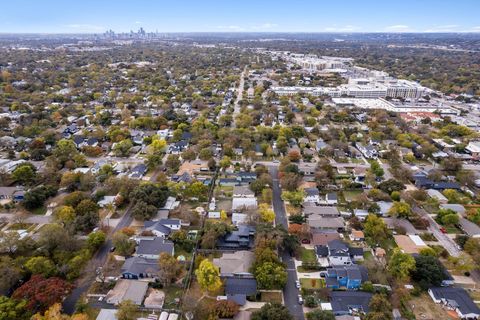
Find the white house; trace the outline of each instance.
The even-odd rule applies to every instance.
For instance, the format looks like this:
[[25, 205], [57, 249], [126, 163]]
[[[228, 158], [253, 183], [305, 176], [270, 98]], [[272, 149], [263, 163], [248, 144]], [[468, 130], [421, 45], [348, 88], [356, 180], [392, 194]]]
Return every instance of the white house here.
[[316, 188], [306, 188], [304, 189], [305, 193], [304, 202], [319, 203], [320, 201], [320, 197], [319, 190]]
[[256, 209], [257, 207], [257, 200], [254, 196], [254, 198], [244, 198], [246, 197], [239, 198], [235, 198], [235, 196], [232, 200], [232, 211], [236, 210], [249, 209]]

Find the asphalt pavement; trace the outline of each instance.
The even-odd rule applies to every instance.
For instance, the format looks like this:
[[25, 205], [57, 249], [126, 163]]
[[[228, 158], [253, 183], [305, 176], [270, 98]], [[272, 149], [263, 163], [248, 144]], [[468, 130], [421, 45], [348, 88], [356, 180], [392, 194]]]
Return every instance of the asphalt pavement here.
[[[293, 258], [288, 252], [281, 250], [279, 254], [283, 261], [286, 265], [288, 274], [287, 283], [283, 291], [284, 297], [284, 303], [285, 305], [296, 320], [304, 320], [303, 307], [298, 302], [298, 296], [301, 292], [296, 288], [295, 283], [298, 279]], [[275, 223], [278, 225], [282, 225], [287, 229], [288, 227], [287, 218], [283, 201], [281, 198], [281, 189], [279, 185], [278, 174], [278, 168], [275, 166], [270, 166], [269, 169], [273, 181], [272, 185], [273, 197], [272, 201], [275, 214]]]

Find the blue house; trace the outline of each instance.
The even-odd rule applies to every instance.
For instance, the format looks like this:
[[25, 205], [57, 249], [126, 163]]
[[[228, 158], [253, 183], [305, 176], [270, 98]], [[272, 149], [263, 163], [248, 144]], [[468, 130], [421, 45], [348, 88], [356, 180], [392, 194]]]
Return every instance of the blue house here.
[[327, 269], [326, 283], [326, 287], [332, 289], [338, 289], [342, 288], [353, 289], [359, 289], [362, 283], [367, 280], [367, 272], [365, 268], [361, 266], [355, 265], [348, 266], [341, 266]]

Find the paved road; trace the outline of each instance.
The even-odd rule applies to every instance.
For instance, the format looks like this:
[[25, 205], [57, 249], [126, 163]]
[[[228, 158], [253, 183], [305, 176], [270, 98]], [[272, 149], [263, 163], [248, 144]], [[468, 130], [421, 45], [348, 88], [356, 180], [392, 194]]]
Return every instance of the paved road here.
[[46, 224], [51, 222], [53, 218], [52, 216], [39, 215], [29, 214], [24, 215], [20, 215], [13, 213], [0, 213], [0, 219], [5, 219], [5, 220], [10, 222], [14, 222], [15, 219], [19, 218], [23, 219], [26, 223], [42, 224]]
[[449, 253], [452, 256], [458, 257], [461, 251], [459, 250], [455, 241], [440, 231], [440, 227], [436, 221], [429, 215], [427, 211], [417, 206], [413, 206], [413, 211], [428, 220], [430, 224], [428, 231], [432, 233]]
[[[100, 267], [105, 265], [108, 255], [112, 246], [112, 242], [110, 237], [100, 248], [95, 254], [93, 258], [89, 261], [89, 267], [84, 268], [84, 272], [89, 272], [84, 278], [80, 279], [81, 283], [77, 284], [77, 286], [67, 298], [63, 302], [63, 307], [64, 311], [68, 314], [73, 314], [75, 310], [76, 305], [81, 296], [86, 293], [89, 288], [95, 280], [96, 276], [95, 271], [96, 267]], [[128, 226], [132, 223], [133, 219], [131, 212], [131, 205], [122, 217], [117, 225], [113, 230], [112, 234], [121, 229]]]
[[240, 76], [240, 81], [239, 85], [237, 89], [237, 97], [234, 103], [234, 111], [232, 115], [232, 127], [235, 127], [235, 117], [240, 113], [240, 109], [241, 109], [239, 104], [243, 97], [244, 85], [244, 79], [247, 68], [246, 65]]
[[[296, 320], [304, 320], [303, 308], [298, 302], [298, 297], [299, 291], [294, 284], [297, 280], [297, 276], [293, 259], [288, 252], [282, 250], [280, 254], [282, 261], [286, 264], [288, 273], [287, 284], [283, 291], [284, 297], [284, 302], [287, 307]], [[281, 198], [281, 190], [279, 186], [278, 175], [278, 170], [276, 166], [271, 166], [269, 169], [272, 176], [273, 182], [272, 188], [273, 192], [273, 208], [276, 216], [275, 221], [277, 225], [282, 225], [286, 228], [288, 227], [286, 214], [284, 204]]]

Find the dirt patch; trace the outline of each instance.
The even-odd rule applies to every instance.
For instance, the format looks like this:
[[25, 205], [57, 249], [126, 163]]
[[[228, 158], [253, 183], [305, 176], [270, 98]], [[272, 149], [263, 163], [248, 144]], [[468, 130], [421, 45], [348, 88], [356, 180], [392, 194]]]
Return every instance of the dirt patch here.
[[448, 320], [453, 319], [458, 319], [458, 317], [452, 317], [452, 315], [448, 313], [446, 309], [442, 308], [442, 306], [434, 303], [430, 296], [426, 294], [422, 294], [421, 296], [417, 297], [413, 297], [407, 304], [415, 315], [417, 319], [433, 320], [442, 319]]

